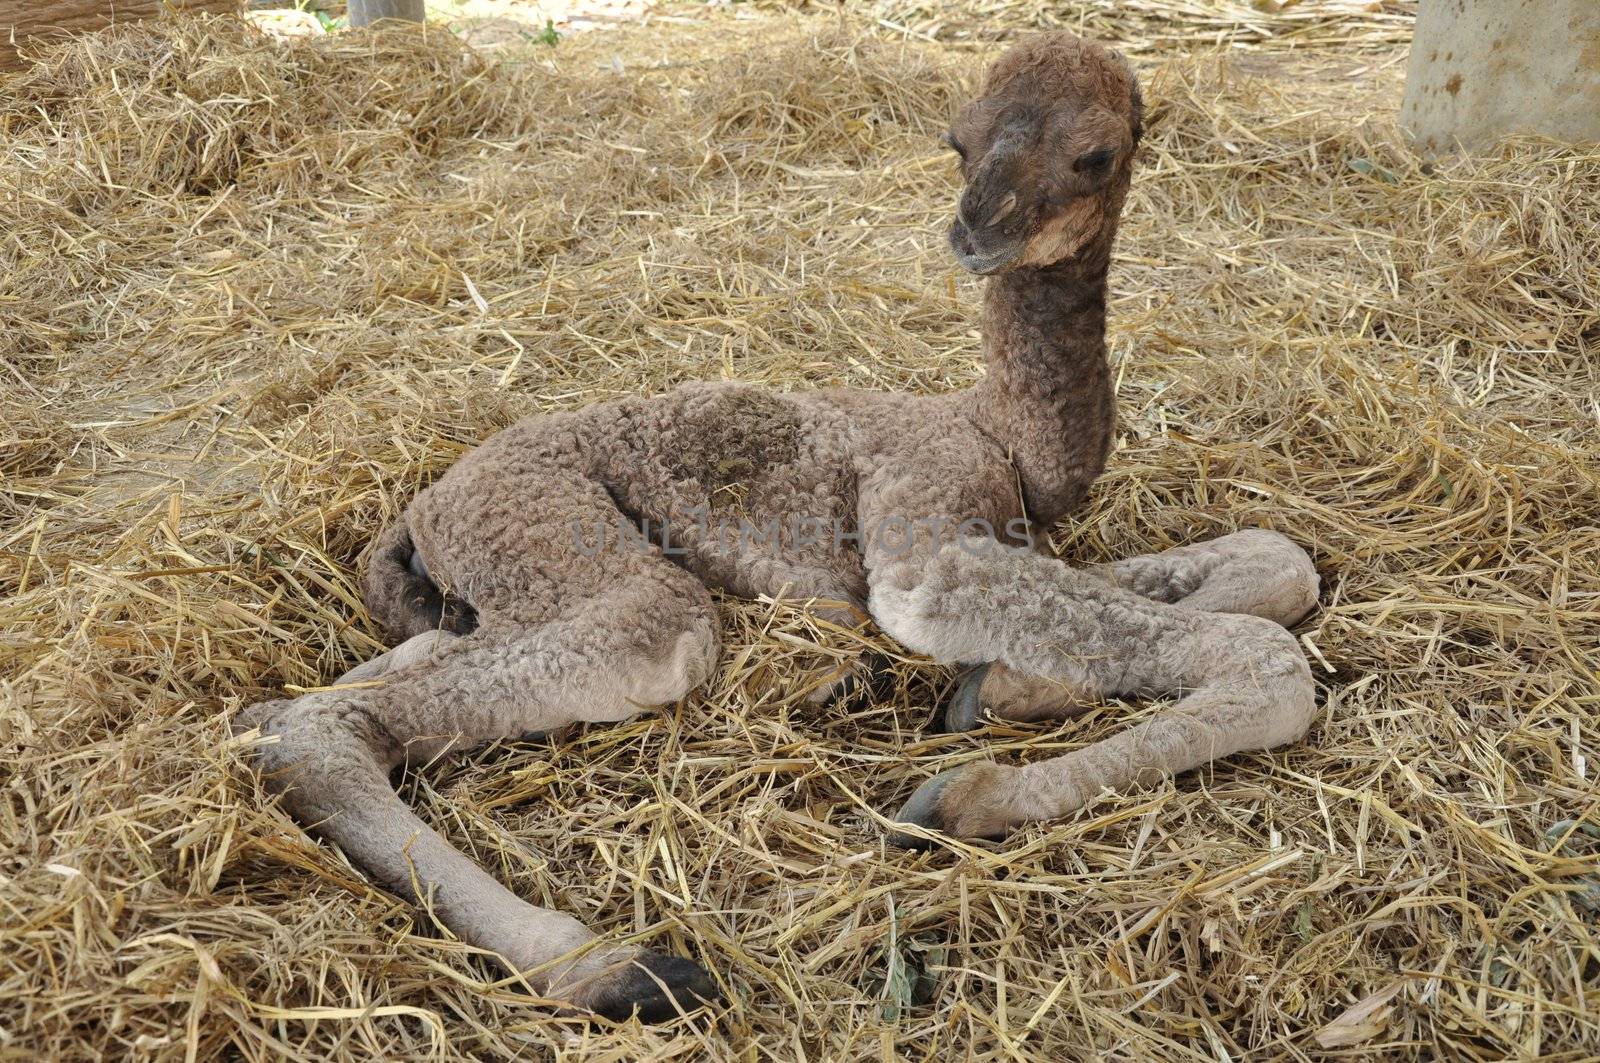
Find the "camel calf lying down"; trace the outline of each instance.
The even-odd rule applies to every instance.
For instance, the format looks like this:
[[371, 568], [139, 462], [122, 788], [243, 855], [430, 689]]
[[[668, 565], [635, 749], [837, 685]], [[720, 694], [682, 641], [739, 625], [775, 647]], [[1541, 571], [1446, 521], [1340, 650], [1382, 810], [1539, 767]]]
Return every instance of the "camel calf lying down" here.
[[1100, 697], [1187, 691], [1170, 709], [1105, 741], [1025, 767], [977, 764], [930, 778], [901, 809], [899, 821], [927, 831], [979, 838], [1072, 813], [1101, 790], [1151, 781], [1241, 751], [1298, 740], [1314, 716], [1312, 679], [1296, 641], [1285, 629], [1314, 606], [1319, 580], [1305, 552], [1278, 534], [1258, 530], [1099, 568], [1075, 569], [1028, 546], [1031, 527], [1047, 527], [1079, 505], [1106, 460], [1115, 411], [1104, 343], [1106, 273], [1141, 128], [1141, 98], [1130, 68], [1116, 53], [1058, 32], [1020, 42], [987, 70], [983, 94], [959, 113], [948, 136], [966, 182], [948, 239], [963, 268], [989, 278], [984, 303], [985, 378], [966, 393], [932, 396], [838, 390], [786, 394], [737, 383], [697, 383], [654, 398], [628, 398], [522, 421], [486, 441], [419, 496], [377, 545], [367, 585], [369, 607], [401, 644], [343, 678], [384, 682], [255, 705], [242, 718], [277, 740], [258, 747], [259, 761], [293, 815], [330, 838], [387, 889], [425, 902], [460, 938], [496, 953], [545, 995], [603, 1015], [657, 1020], [719, 997], [717, 982], [695, 962], [600, 940], [572, 916], [528, 904], [426, 827], [391, 789], [389, 770], [462, 746], [590, 721], [616, 721], [689, 694], [714, 669], [719, 629], [709, 588], [854, 603], [909, 649], [970, 670], [946, 712], [949, 726], [972, 728], [980, 706], [1018, 720], [1061, 717]]

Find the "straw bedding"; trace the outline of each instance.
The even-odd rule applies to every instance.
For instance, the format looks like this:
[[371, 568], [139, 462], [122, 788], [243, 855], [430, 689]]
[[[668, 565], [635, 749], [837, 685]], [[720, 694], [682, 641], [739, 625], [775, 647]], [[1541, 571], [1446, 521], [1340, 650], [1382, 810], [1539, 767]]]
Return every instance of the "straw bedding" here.
[[[1114, 272], [1113, 337], [1122, 419], [1116, 454], [1087, 514], [1058, 530], [1063, 557], [1096, 561], [1258, 525], [1283, 530], [1312, 549], [1325, 581], [1324, 608], [1301, 628], [1325, 704], [1308, 742], [1268, 755], [1240, 756], [995, 845], [884, 852], [881, 817], [936, 768], [973, 757], [1045, 757], [1103, 737], [1153, 707], [1116, 704], [1059, 727], [995, 725], [972, 738], [921, 733], [949, 674], [886, 643], [823, 628], [795, 602], [728, 603], [723, 665], [709, 688], [666, 713], [453, 758], [402, 782], [423, 815], [529, 899], [577, 913], [604, 930], [699, 955], [723, 974], [737, 1002], [722, 1016], [654, 1030], [557, 1021], [273, 809], [246, 771], [225, 717], [271, 691], [317, 685], [380, 648], [355, 588], [363, 548], [416, 488], [513, 417], [702, 377], [940, 391], [977, 377], [976, 291], [941, 246], [956, 177], [936, 138], [983, 52], [828, 14], [649, 25], [482, 60], [439, 32], [276, 42], [230, 20], [126, 28], [44, 52], [0, 100], [0, 913], [0, 1054], [8, 1058], [1165, 1059], [1349, 1057], [1582, 1059], [1600, 1051], [1596, 649], [1600, 630], [1600, 164], [1593, 153], [1533, 142], [1432, 169], [1402, 150], [1392, 126], [1401, 55], [1393, 8], [1219, 56], [1212, 27], [1127, 5], [1150, 104], [1148, 136]], [[874, 699], [806, 710], [793, 693], [820, 667], [871, 648], [894, 665]]]

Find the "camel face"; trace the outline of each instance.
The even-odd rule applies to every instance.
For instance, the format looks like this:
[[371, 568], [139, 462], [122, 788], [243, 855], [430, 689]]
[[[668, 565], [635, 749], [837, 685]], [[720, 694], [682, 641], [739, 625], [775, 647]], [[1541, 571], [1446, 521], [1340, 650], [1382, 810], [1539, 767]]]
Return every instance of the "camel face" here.
[[1060, 31], [1029, 38], [1000, 57], [986, 72], [983, 94], [958, 114], [945, 141], [960, 155], [965, 187], [948, 238], [961, 266], [984, 276], [1024, 266], [1043, 267], [1070, 259], [1118, 216], [1131, 174], [1131, 159], [1140, 131], [1141, 105], [1137, 83], [1125, 61], [1113, 51]]

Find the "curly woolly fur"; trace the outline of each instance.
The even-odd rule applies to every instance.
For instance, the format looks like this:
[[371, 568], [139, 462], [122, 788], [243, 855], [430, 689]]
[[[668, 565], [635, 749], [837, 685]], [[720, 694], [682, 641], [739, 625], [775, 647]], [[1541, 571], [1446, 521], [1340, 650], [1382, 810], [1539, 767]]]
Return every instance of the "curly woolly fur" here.
[[[1073, 511], [1105, 464], [1115, 414], [1104, 344], [1106, 274], [1142, 121], [1137, 83], [1121, 57], [1062, 32], [1028, 38], [992, 64], [981, 96], [958, 115], [949, 133], [966, 181], [949, 241], [965, 268], [991, 276], [983, 308], [987, 376], [968, 392], [934, 397], [838, 390], [783, 395], [744, 383], [694, 383], [660, 397], [624, 399], [522, 421], [483, 444], [416, 499], [374, 552], [367, 603], [401, 644], [330, 689], [252, 707], [242, 721], [278, 738], [258, 755], [293, 813], [331, 838], [386, 886], [422, 902], [460, 937], [497, 953], [537, 991], [583, 1009], [656, 1018], [717, 998], [716, 982], [695, 964], [598, 939], [573, 917], [527, 904], [422, 824], [389, 786], [389, 770], [460, 746], [588, 721], [613, 721], [686, 695], [714, 669], [719, 640], [710, 587], [741, 595], [796, 594], [845, 619], [865, 613], [906, 646], [942, 661], [980, 666], [968, 690], [999, 716], [1061, 716], [1106, 695], [1190, 690], [1173, 708], [1098, 744], [1021, 769], [984, 763], [932, 778], [901, 811], [913, 844], [940, 830], [971, 838], [1070, 813], [1105, 787], [1120, 787], [1302, 737], [1315, 711], [1310, 674], [1295, 640], [1284, 630], [1314, 606], [1318, 578], [1304, 552], [1276, 533], [1256, 531], [1097, 569], [1075, 570], [1027, 546], [1030, 531]], [[846, 530], [846, 539], [805, 534], [794, 518]], [[729, 541], [730, 522], [777, 533]]]

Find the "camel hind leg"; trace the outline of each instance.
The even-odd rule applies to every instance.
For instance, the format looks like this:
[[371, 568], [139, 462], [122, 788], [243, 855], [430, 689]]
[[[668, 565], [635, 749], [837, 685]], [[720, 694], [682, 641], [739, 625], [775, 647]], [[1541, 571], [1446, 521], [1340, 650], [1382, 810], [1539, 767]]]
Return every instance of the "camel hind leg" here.
[[[1084, 574], [1151, 601], [1210, 612], [1256, 616], [1289, 627], [1305, 617], [1316, 605], [1320, 579], [1306, 551], [1278, 532], [1250, 529], [1191, 545], [1080, 570]], [[961, 675], [935, 725], [945, 731], [969, 731], [980, 726], [984, 708], [997, 718], [1021, 722], [1067, 718], [1081, 713], [1101, 700], [1094, 693], [1058, 678], [1030, 674], [999, 662], [976, 665]]]
[[[620, 1019], [637, 1010], [646, 1021], [658, 1021], [718, 996], [710, 975], [686, 960], [604, 942], [570, 915], [530, 905], [423, 824], [391, 788], [388, 772], [398, 764], [431, 758], [451, 748], [586, 721], [612, 721], [688, 693], [712, 668], [717, 642], [709, 608], [695, 610], [694, 620], [646, 642], [597, 629], [595, 609], [530, 630], [482, 630], [466, 638], [425, 632], [390, 653], [396, 666], [364, 666], [347, 678], [354, 683], [382, 682], [381, 686], [326, 691], [252, 707], [242, 722], [277, 740], [257, 752], [262, 770], [293, 816], [335, 842], [382, 886], [424, 905], [460, 938], [497, 954], [539, 992]], [[647, 604], [628, 594], [601, 596], [595, 603], [607, 611]]]
[[[720, 996], [711, 976], [689, 960], [603, 940], [570, 915], [528, 904], [421, 822], [389, 785], [389, 771], [399, 764], [429, 759], [450, 749], [586, 721], [614, 721], [685, 695], [711, 673], [718, 650], [716, 620], [709, 593], [697, 580], [656, 554], [596, 558], [583, 571], [582, 597], [532, 603], [524, 616], [504, 593], [470, 636], [427, 631], [346, 676], [343, 687], [254, 706], [241, 715], [242, 727], [258, 726], [269, 741], [255, 752], [264, 775], [293, 817], [330, 839], [383, 887], [421, 904], [461, 939], [495, 953], [540, 993], [616, 1019], [634, 1013], [656, 1022]], [[515, 550], [505, 555], [508, 567], [531, 555]]]

